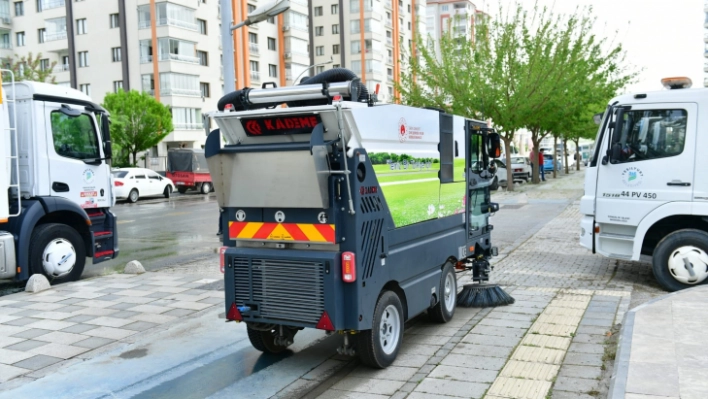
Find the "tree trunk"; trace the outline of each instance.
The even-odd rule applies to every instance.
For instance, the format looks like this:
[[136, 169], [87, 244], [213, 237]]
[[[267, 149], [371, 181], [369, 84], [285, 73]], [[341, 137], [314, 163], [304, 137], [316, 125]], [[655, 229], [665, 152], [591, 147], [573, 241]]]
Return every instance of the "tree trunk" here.
[[134, 168], [135, 167], [137, 166], [137, 151], [132, 151], [133, 161], [131, 164]]
[[533, 158], [530, 159], [533, 166], [532, 169], [532, 181], [535, 185], [540, 183], [540, 168], [543, 167], [542, 162], [539, 166], [539, 152], [540, 140], [535, 140], [532, 136], [533, 152], [534, 150]]
[[507, 188], [506, 186], [507, 191], [514, 191], [513, 176], [513, 170], [511, 167], [511, 146], [513, 134], [511, 138], [506, 137], [502, 137], [505, 144], [505, 161], [507, 173]]
[[576, 170], [579, 171], [580, 169], [580, 164], [582, 161], [583, 160], [582, 155], [580, 152], [579, 142], [579, 138], [578, 140], [575, 140], [576, 152], [578, 160], [576, 163]]
[[566, 175], [569, 174], [568, 152], [567, 145], [567, 140], [563, 140], [563, 146], [565, 161], [565, 173]]
[[557, 178], [557, 154], [556, 154], [558, 146], [557, 145], [558, 137], [554, 135], [554, 142], [552, 154], [553, 168], [553, 178]]

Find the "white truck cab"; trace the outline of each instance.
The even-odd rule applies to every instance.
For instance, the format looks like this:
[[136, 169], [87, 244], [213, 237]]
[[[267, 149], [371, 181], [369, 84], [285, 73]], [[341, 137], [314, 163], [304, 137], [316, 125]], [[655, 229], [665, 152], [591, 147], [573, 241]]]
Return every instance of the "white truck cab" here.
[[652, 255], [653, 272], [659, 284], [670, 292], [703, 283], [708, 277], [708, 176], [708, 158], [698, 150], [708, 147], [708, 89], [689, 89], [691, 83], [689, 78], [669, 78], [661, 81], [668, 90], [624, 95], [611, 100], [602, 118], [593, 156], [586, 171], [584, 196], [581, 201], [580, 210], [582, 214], [580, 244], [594, 252], [610, 258], [638, 261], [641, 255]]
[[55, 85], [33, 82], [2, 84], [0, 96], [0, 279], [27, 280], [32, 274], [42, 273], [52, 282], [76, 280], [81, 276], [87, 257], [97, 263], [114, 258], [118, 253], [116, 219], [109, 208], [114, 204], [110, 167], [111, 152], [108, 113], [80, 91]]

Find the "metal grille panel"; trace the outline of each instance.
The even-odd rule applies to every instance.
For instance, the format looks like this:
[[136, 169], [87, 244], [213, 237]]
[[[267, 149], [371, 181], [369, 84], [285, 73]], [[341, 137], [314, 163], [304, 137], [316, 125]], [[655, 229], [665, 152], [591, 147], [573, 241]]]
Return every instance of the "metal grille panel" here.
[[362, 265], [364, 268], [363, 280], [367, 279], [372, 276], [377, 257], [380, 251], [381, 236], [384, 219], [376, 219], [363, 222], [361, 233], [361, 247], [360, 256], [363, 256]]
[[324, 262], [318, 261], [274, 259], [242, 258], [234, 258], [236, 304], [241, 305], [247, 302], [260, 304], [258, 308], [261, 317], [273, 320], [290, 321], [314, 324], [318, 322], [324, 310]]

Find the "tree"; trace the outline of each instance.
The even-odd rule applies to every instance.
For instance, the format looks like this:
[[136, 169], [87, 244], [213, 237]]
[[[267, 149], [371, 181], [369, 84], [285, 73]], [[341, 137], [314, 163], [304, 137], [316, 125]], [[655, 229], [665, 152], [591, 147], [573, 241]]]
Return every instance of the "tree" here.
[[[42, 53], [37, 53], [36, 57], [33, 57], [33, 53], [29, 52], [27, 56], [20, 56], [16, 54], [14, 58], [9, 59], [10, 65], [9, 69], [13, 72], [15, 81], [30, 81], [45, 82], [49, 79], [48, 83], [56, 84], [56, 77], [52, 76], [53, 70], [57, 63], [56, 61], [48, 62], [43, 62]], [[9, 80], [9, 76], [3, 76], [3, 79]]]
[[111, 139], [120, 147], [132, 155], [132, 166], [137, 165], [137, 154], [155, 146], [173, 130], [172, 119], [170, 109], [156, 100], [146, 92], [138, 92], [134, 90], [127, 92], [121, 90], [116, 93], [110, 93], [105, 96], [103, 106], [111, 113]]
[[[461, 116], [491, 119], [507, 148], [511, 146], [515, 133], [523, 127], [531, 132], [534, 151], [538, 151], [542, 139], [548, 134], [560, 134], [566, 126], [568, 118], [572, 118], [589, 101], [587, 93], [598, 82], [614, 87], [623, 87], [634, 75], [620, 68], [625, 59], [621, 46], [615, 46], [592, 34], [592, 26], [595, 22], [590, 9], [584, 8], [567, 17], [556, 15], [544, 8], [535, 7], [529, 12], [519, 4], [506, 15], [500, 7], [498, 19], [475, 25], [475, 35], [469, 42], [452, 37], [450, 33], [441, 37], [439, 44], [441, 57], [437, 58], [433, 46], [418, 46], [420, 58], [412, 58], [398, 88], [406, 104], [418, 106], [433, 106]], [[538, 182], [538, 164], [534, 162], [534, 182]], [[512, 182], [513, 169], [507, 168], [507, 181]], [[511, 153], [506, 151], [507, 165], [511, 160]]]

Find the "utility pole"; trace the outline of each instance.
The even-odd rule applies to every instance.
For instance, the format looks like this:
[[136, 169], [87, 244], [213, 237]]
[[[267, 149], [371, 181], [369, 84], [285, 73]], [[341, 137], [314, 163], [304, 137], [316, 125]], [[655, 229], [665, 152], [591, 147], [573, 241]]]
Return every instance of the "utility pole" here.
[[234, 55], [234, 51], [231, 26], [232, 26], [232, 4], [231, 0], [220, 0], [221, 14], [221, 31], [223, 67], [224, 89], [224, 95], [235, 91]]

